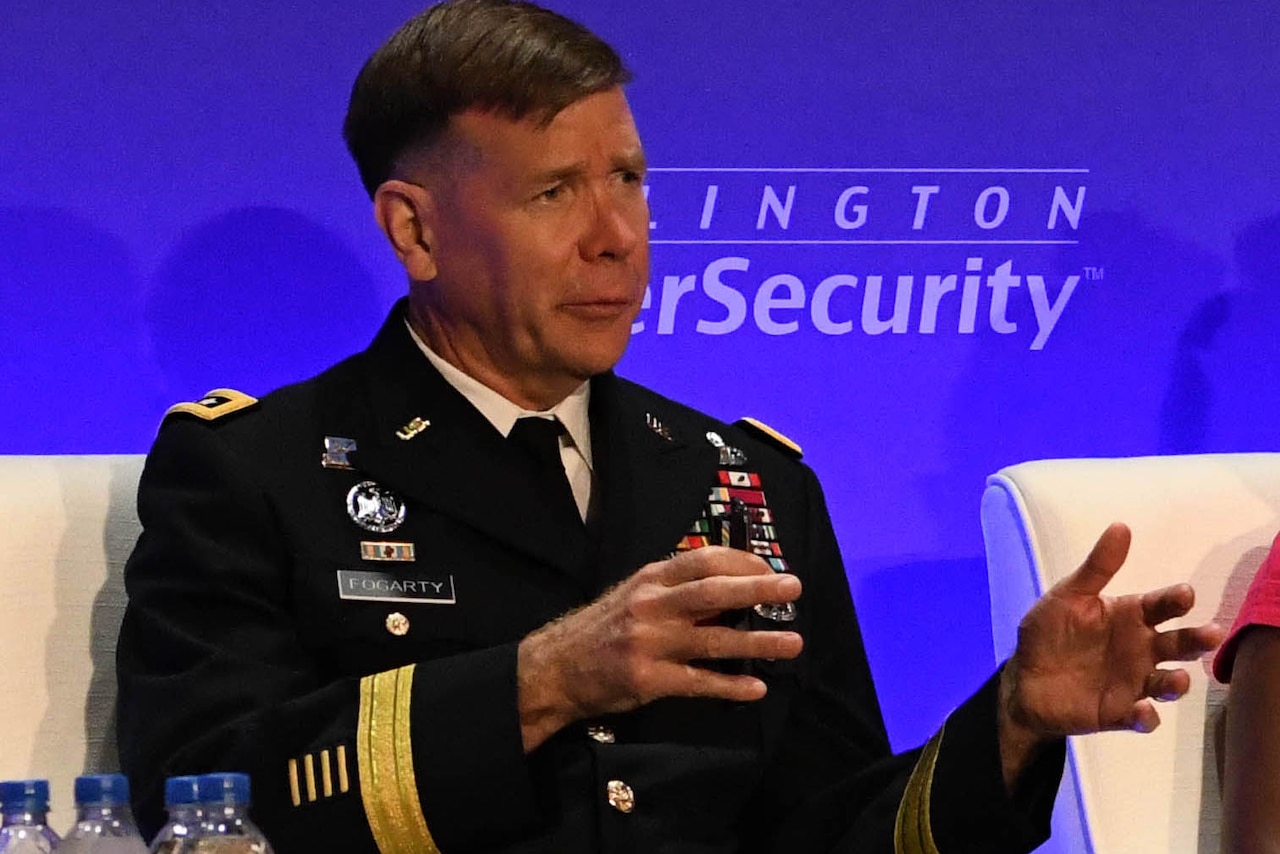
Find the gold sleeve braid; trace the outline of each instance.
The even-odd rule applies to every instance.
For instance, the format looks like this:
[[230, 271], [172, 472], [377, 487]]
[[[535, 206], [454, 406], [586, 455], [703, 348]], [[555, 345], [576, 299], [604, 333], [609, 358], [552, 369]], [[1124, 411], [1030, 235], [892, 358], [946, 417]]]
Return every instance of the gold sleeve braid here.
[[412, 756], [410, 713], [414, 664], [362, 678], [360, 685], [360, 703], [357, 730], [357, 765], [362, 799], [367, 820], [381, 854], [441, 854], [427, 827], [418, 796]]
[[930, 813], [931, 792], [934, 772], [941, 743], [946, 725], [926, 743], [909, 779], [898, 810], [895, 826], [895, 854], [940, 854], [932, 836]]

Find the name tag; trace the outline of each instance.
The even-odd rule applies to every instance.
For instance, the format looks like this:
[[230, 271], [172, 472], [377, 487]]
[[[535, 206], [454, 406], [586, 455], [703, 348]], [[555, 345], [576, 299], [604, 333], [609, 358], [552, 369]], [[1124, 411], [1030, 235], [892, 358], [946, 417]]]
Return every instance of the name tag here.
[[425, 576], [421, 575], [411, 576], [380, 572], [353, 570], [337, 570], [340, 598], [350, 600], [443, 604], [456, 605], [456, 595], [452, 575]]

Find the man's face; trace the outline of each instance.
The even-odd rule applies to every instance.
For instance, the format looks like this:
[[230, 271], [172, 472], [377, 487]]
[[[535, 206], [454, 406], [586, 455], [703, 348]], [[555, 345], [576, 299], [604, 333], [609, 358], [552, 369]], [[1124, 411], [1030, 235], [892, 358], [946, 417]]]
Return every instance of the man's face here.
[[509, 398], [534, 409], [555, 404], [586, 378], [610, 369], [623, 354], [647, 284], [649, 210], [643, 193], [644, 155], [632, 117], [621, 88], [585, 97], [564, 109], [544, 128], [531, 119], [514, 121], [494, 113], [466, 112], [451, 120], [447, 155], [438, 160], [449, 173], [429, 180], [434, 206], [427, 218], [437, 275], [429, 282], [415, 283], [411, 297], [416, 321], [436, 351]]

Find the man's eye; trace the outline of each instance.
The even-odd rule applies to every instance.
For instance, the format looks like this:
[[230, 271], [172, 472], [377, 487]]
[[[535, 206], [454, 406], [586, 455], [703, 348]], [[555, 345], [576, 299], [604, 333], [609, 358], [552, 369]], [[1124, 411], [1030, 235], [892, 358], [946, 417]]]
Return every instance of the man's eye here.
[[621, 178], [624, 183], [641, 183], [643, 180], [643, 176], [640, 172], [628, 170], [621, 173]]
[[564, 188], [564, 184], [558, 184], [544, 190], [539, 194], [538, 198], [547, 201], [554, 201], [563, 194]]

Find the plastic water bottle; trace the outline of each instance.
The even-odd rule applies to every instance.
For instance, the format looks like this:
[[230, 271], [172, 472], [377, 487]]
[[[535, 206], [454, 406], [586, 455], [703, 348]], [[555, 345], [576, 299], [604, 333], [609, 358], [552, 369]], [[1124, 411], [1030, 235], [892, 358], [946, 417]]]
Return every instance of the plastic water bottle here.
[[219, 772], [200, 776], [197, 783], [200, 802], [204, 812], [199, 832], [192, 850], [201, 854], [272, 854], [272, 849], [260, 830], [249, 820], [248, 811], [250, 800], [250, 780], [246, 774]]
[[119, 774], [79, 776], [75, 782], [75, 796], [77, 808], [77, 823], [58, 846], [58, 854], [146, 854], [147, 848], [134, 822], [129, 804], [129, 787], [127, 777]]
[[185, 854], [193, 850], [194, 841], [199, 829], [202, 813], [196, 776], [178, 776], [167, 779], [165, 789], [165, 802], [169, 820], [153, 840], [150, 850], [151, 854]]
[[58, 846], [59, 836], [47, 826], [47, 814], [49, 806], [49, 789], [47, 780], [20, 780], [0, 782], [0, 809], [3, 813], [3, 820], [0, 824], [0, 851], [4, 854], [49, 854]]

